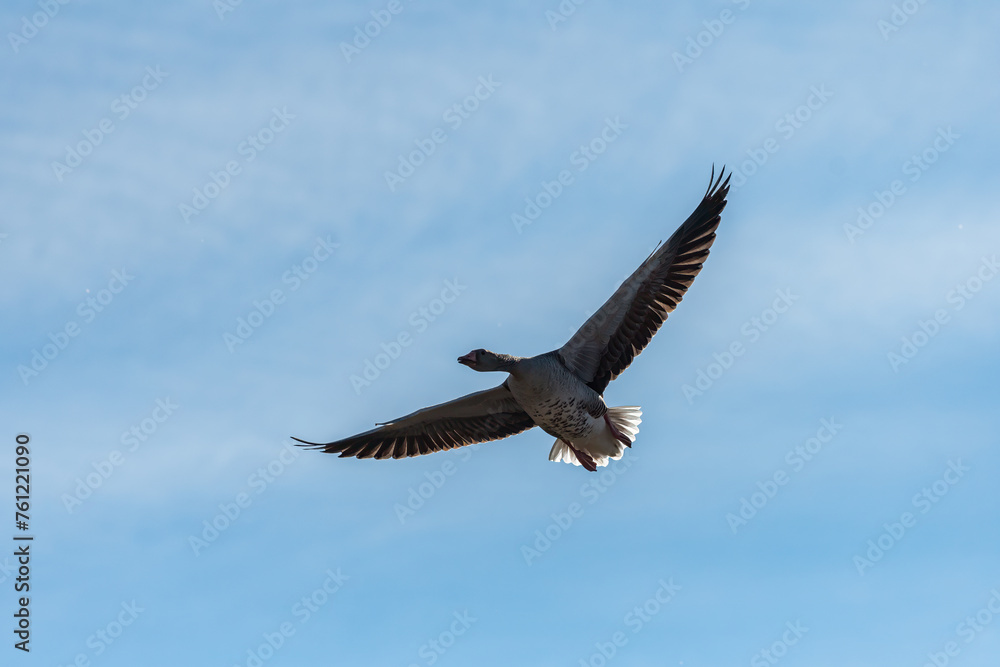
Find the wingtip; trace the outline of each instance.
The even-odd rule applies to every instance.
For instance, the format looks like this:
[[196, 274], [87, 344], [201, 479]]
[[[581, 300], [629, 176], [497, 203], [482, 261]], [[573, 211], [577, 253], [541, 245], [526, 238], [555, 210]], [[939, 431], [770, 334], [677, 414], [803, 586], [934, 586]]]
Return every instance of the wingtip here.
[[295, 445], [301, 447], [305, 449], [320, 449], [326, 447], [329, 443], [317, 443], [303, 440], [293, 436], [288, 436], [293, 440], [300, 444]]
[[717, 178], [715, 174], [715, 166], [713, 162], [709, 185], [705, 194], [705, 198], [713, 197], [720, 194], [724, 198], [728, 193], [730, 180], [732, 172], [726, 174], [726, 166], [723, 165]]

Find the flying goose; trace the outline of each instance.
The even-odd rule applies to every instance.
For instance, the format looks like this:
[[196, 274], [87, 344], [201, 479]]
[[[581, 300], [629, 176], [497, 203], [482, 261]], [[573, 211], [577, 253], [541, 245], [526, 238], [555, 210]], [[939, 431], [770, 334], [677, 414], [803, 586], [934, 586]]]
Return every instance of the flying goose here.
[[594, 313], [566, 344], [554, 351], [526, 358], [477, 349], [458, 358], [458, 362], [480, 372], [501, 371], [509, 375], [501, 385], [418, 411], [352, 437], [323, 444], [293, 438], [307, 447], [347, 457], [384, 459], [410, 457], [505, 438], [537, 426], [556, 438], [548, 459], [579, 465], [590, 471], [620, 458], [637, 436], [641, 413], [639, 406], [607, 407], [602, 395], [609, 383], [625, 370], [646, 345], [679, 302], [700, 271], [712, 245], [730, 186], [724, 168], [716, 180], [713, 169], [708, 190], [691, 216], [641, 264], [600, 309]]

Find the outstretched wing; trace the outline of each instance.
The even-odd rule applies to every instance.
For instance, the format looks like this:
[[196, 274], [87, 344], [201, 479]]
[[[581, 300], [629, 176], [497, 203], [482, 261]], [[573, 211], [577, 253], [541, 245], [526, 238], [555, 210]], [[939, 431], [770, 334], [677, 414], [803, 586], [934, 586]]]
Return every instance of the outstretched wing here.
[[378, 459], [411, 457], [507, 437], [528, 429], [536, 424], [515, 400], [505, 383], [497, 387], [470, 394], [454, 400], [424, 409], [384, 424], [375, 429], [341, 440], [323, 444], [294, 439], [312, 449], [320, 449], [327, 453], [339, 453], [340, 457], [374, 458]]
[[702, 201], [691, 215], [663, 245], [659, 246], [558, 352], [563, 363], [594, 390], [602, 394], [611, 380], [618, 376], [644, 348], [681, 299], [701, 269], [712, 245], [729, 189], [729, 176], [724, 179], [725, 169], [715, 178], [713, 169], [710, 185]]

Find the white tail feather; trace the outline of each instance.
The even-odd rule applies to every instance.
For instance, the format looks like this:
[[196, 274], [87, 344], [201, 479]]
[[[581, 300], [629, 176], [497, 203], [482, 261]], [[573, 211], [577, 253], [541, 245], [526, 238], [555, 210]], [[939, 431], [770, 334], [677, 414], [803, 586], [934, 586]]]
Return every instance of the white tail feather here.
[[[596, 430], [594, 434], [584, 439], [574, 440], [573, 446], [591, 457], [594, 461], [595, 465], [599, 467], [608, 465], [609, 460], [619, 460], [622, 456], [626, 447], [606, 428]], [[641, 421], [641, 408], [637, 406], [621, 406], [608, 408], [607, 416], [616, 429], [628, 438], [630, 442], [634, 442], [639, 431], [638, 426]], [[549, 454], [549, 461], [564, 462], [579, 466], [582, 465], [570, 445], [562, 440], [557, 438]]]

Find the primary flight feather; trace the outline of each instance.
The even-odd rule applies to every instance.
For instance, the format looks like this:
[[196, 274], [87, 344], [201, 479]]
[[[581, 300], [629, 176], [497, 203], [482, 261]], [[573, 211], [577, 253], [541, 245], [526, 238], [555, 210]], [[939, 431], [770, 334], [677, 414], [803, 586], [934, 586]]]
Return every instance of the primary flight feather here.
[[360, 434], [328, 443], [314, 443], [292, 438], [306, 446], [345, 457], [370, 458], [404, 458], [504, 438], [537, 426], [556, 438], [548, 459], [580, 465], [591, 471], [619, 458], [635, 440], [642, 411], [637, 406], [607, 407], [602, 396], [606, 387], [632, 363], [681, 300], [700, 271], [714, 241], [730, 185], [724, 169], [716, 179], [713, 171], [708, 190], [694, 212], [665, 242], [657, 248], [563, 347], [527, 359], [478, 349], [458, 358], [458, 362], [478, 371], [503, 371], [509, 375], [501, 385], [412, 413]]

